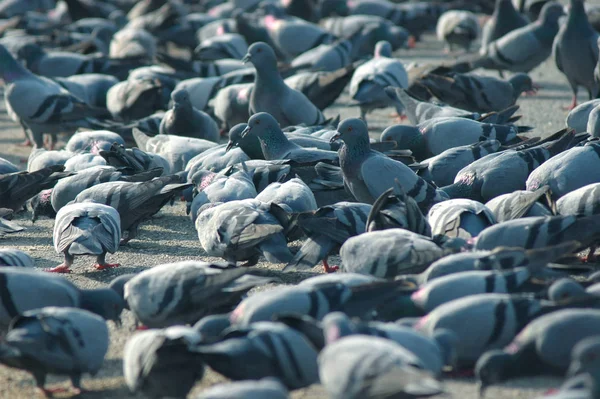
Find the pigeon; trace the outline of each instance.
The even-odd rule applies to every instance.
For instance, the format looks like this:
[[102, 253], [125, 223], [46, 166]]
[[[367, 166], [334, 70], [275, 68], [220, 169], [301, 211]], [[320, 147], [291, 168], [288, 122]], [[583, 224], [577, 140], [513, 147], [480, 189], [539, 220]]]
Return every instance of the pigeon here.
[[359, 62], [331, 71], [300, 72], [285, 79], [285, 83], [291, 88], [301, 92], [318, 108], [322, 111], [332, 105], [340, 96], [350, 81], [356, 67], [360, 63]]
[[29, 155], [27, 162], [27, 172], [33, 172], [38, 171], [47, 167], [58, 165], [64, 165], [66, 161], [75, 155], [75, 154], [68, 151], [60, 150], [62, 151], [48, 151], [42, 148], [38, 149], [33, 149]]
[[98, 131], [91, 131], [79, 132], [70, 137], [65, 147], [65, 150], [75, 153], [86, 153], [88, 152], [97, 153], [102, 150], [109, 150], [113, 143], [117, 143], [117, 145], [125, 145], [125, 142], [119, 134], [105, 130], [100, 130]]
[[14, 266], [27, 268], [34, 267], [34, 262], [32, 258], [27, 253], [20, 250], [16, 248], [4, 247], [0, 247], [0, 266]]
[[525, 16], [524, 16], [516, 10], [511, 0], [496, 0], [494, 11], [491, 17], [487, 20], [482, 29], [481, 38], [481, 51], [485, 52], [489, 44], [499, 39], [512, 31], [526, 26], [529, 22]]
[[215, 96], [213, 104], [215, 117], [221, 121], [221, 125], [226, 129], [230, 129], [242, 123], [245, 124], [250, 116], [249, 111], [250, 98], [254, 85], [251, 83], [241, 83], [227, 86], [219, 90]]
[[81, 203], [90, 200], [97, 203], [106, 204], [115, 208], [120, 216], [122, 232], [128, 231], [127, 237], [121, 241], [121, 246], [136, 237], [139, 224], [158, 212], [166, 203], [170, 201], [174, 194], [191, 186], [187, 183], [180, 183], [181, 179], [176, 175], [171, 176], [158, 177], [148, 181], [135, 183], [118, 181], [103, 183], [87, 188], [78, 194], [74, 200], [75, 203]]
[[292, 58], [324, 43], [332, 43], [336, 38], [320, 26], [298, 18], [280, 19], [271, 15], [267, 15], [262, 19], [265, 27], [275, 47], [284, 55], [288, 58]]
[[559, 18], [564, 15], [563, 6], [557, 2], [548, 2], [544, 6], [537, 20], [522, 27], [514, 30], [495, 40], [488, 43], [486, 47], [481, 49], [479, 58], [471, 64], [474, 69], [478, 67], [495, 70], [528, 73], [551, 56], [553, 41], [559, 29]]
[[37, 194], [41, 191], [52, 187], [62, 178], [70, 176], [72, 172], [64, 172], [65, 167], [62, 165], [54, 165], [32, 172], [18, 172], [0, 175], [0, 208], [7, 208], [17, 212], [22, 208], [26, 201]]
[[264, 378], [258, 381], [253, 380], [224, 383], [215, 385], [203, 391], [200, 395], [195, 398], [199, 399], [257, 399], [261, 398], [278, 399], [288, 399], [289, 395], [286, 388], [278, 379], [272, 378]]
[[[567, 372], [567, 376], [572, 377], [584, 374], [589, 374], [597, 381], [598, 374], [597, 363], [598, 361], [597, 356], [599, 347], [598, 342], [598, 335], [582, 339], [574, 346], [571, 352], [571, 362]], [[596, 393], [598, 388], [594, 386], [595, 391]]]
[[450, 52], [454, 50], [455, 45], [460, 47], [469, 52], [472, 44], [480, 35], [480, 30], [479, 21], [474, 13], [467, 11], [451, 10], [443, 13], [438, 20], [436, 28], [436, 33], [438, 40], [445, 42], [446, 46], [446, 50]]
[[0, 157], [0, 174], [6, 174], [18, 172], [21, 170], [15, 165], [11, 162], [5, 159]]
[[90, 106], [93, 107], [106, 108], [106, 96], [109, 89], [113, 86], [118, 83], [118, 79], [113, 76], [102, 74], [81, 74], [62, 78], [55, 78], [54, 80], [67, 90], [77, 97], [81, 99]]
[[484, 113], [502, 111], [514, 105], [519, 97], [524, 92], [532, 92], [536, 90], [530, 77], [524, 73], [517, 73], [506, 81], [494, 77], [479, 75], [471, 73], [464, 74], [456, 73], [451, 73], [444, 76], [429, 74], [419, 79], [417, 84], [425, 86], [428, 91], [441, 101], [451, 106], [473, 112]]
[[525, 217], [552, 216], [552, 212], [547, 205], [540, 201], [544, 198], [549, 198], [549, 186], [544, 186], [535, 191], [517, 190], [511, 193], [503, 194], [492, 199], [485, 204], [487, 208], [491, 211], [498, 223]]
[[8, 332], [0, 345], [0, 362], [10, 367], [21, 369], [30, 372], [36, 380], [37, 388], [47, 396], [51, 396], [53, 391], [44, 387], [47, 374], [55, 374], [66, 375], [70, 377], [74, 392], [77, 396], [81, 391], [81, 377], [84, 372], [94, 375], [100, 370], [109, 345], [109, 332], [105, 321], [100, 317], [84, 310], [72, 308], [59, 308], [50, 306], [26, 312], [13, 321]]
[[563, 196], [556, 201], [556, 210], [559, 215], [574, 215], [589, 216], [600, 213], [600, 197], [596, 197], [596, 195], [600, 195], [600, 183], [592, 183], [571, 192]]
[[446, 198], [445, 196], [418, 176], [409, 168], [402, 163], [391, 159], [380, 153], [370, 149], [367, 127], [361, 119], [349, 118], [339, 124], [336, 135], [332, 139], [340, 139], [345, 143], [339, 151], [340, 164], [344, 178], [344, 183], [358, 201], [371, 204], [385, 191], [394, 186], [394, 180], [397, 179], [400, 185], [407, 195], [416, 200], [422, 211], [427, 211], [433, 204]]
[[3, 238], [6, 234], [10, 234], [19, 232], [24, 230], [25, 228], [7, 219], [11, 219], [14, 213], [13, 209], [4, 208], [0, 208], [0, 238]]
[[[566, 22], [560, 29], [554, 40], [553, 47], [554, 60], [558, 69], [566, 76], [573, 93], [573, 99], [569, 111], [577, 106], [577, 94], [579, 86], [583, 86], [587, 90], [590, 100], [598, 96], [600, 88], [594, 77], [594, 70], [598, 61], [598, 41], [600, 34], [593, 29], [588, 20], [584, 6], [584, 0], [570, 0]], [[579, 50], [574, 51], [575, 47]]]
[[135, 79], [127, 80], [117, 83], [108, 90], [106, 102], [107, 108], [114, 120], [125, 122], [132, 122], [149, 116], [160, 110], [166, 110], [173, 88], [175, 86], [157, 79], [144, 78], [146, 79]]
[[593, 109], [600, 105], [600, 99], [595, 99], [580, 104], [568, 113], [566, 120], [566, 125], [574, 130], [578, 133], [587, 132], [588, 120], [590, 114]]
[[428, 372], [422, 369], [422, 364], [414, 355], [401, 346], [389, 340], [377, 337], [350, 336], [331, 342], [319, 355], [319, 377], [330, 398], [335, 399], [346, 398], [350, 399], [388, 397], [398, 397], [413, 398], [434, 396], [444, 392], [442, 385]]
[[350, 237], [363, 233], [371, 207], [367, 204], [344, 202], [339, 202], [328, 206], [322, 207], [313, 212], [306, 212], [298, 214], [294, 221], [305, 234], [307, 239], [291, 261], [285, 266], [284, 271], [307, 269], [313, 267], [322, 259], [326, 273], [338, 270], [339, 266], [329, 266], [327, 260], [328, 256], [335, 252]]
[[467, 240], [478, 235], [482, 231], [488, 227], [496, 223], [494, 216], [490, 210], [484, 205], [476, 201], [465, 199], [451, 199], [434, 205], [429, 211], [427, 217], [433, 237], [440, 235], [448, 237], [459, 237]]
[[577, 343], [586, 338], [597, 335], [597, 330], [600, 325], [600, 311], [593, 309], [565, 309], [542, 316], [531, 322], [520, 332], [504, 350], [496, 350], [487, 352], [478, 360], [475, 370], [476, 376], [479, 381], [481, 395], [491, 385], [513, 378], [531, 375], [566, 373], [570, 362], [569, 356]]
[[593, 137], [600, 137], [600, 107], [596, 106], [589, 114], [586, 131]]
[[[357, 101], [361, 112], [361, 119], [366, 120], [366, 114], [371, 111], [377, 108], [383, 108], [392, 105], [391, 100], [384, 90], [387, 86], [391, 86], [403, 88], [408, 88], [408, 75], [402, 63], [398, 60], [392, 58], [392, 51], [390, 43], [385, 41], [380, 41], [376, 45], [373, 59], [359, 66], [355, 71], [350, 82], [349, 92], [353, 100]], [[399, 115], [403, 110], [397, 108]]]
[[300, 178], [294, 178], [283, 183], [273, 182], [256, 196], [256, 200], [266, 203], [274, 203], [280, 205], [285, 205], [290, 208], [293, 213], [317, 211], [317, 204], [314, 195], [308, 186]]
[[163, 176], [170, 174], [170, 165], [166, 159], [159, 155], [145, 152], [136, 147], [128, 149], [121, 145], [114, 145], [107, 151], [100, 151], [98, 154], [107, 160], [107, 164], [116, 168], [125, 168], [125, 171], [130, 174], [136, 174], [154, 170], [161, 168]]
[[246, 62], [251, 61], [256, 69], [256, 76], [253, 89], [250, 98], [250, 116], [256, 113], [269, 112], [283, 127], [300, 124], [315, 125], [325, 123], [325, 118], [319, 109], [313, 104], [301, 93], [288, 87], [283, 81], [277, 70], [275, 54], [272, 48], [267, 43], [259, 42], [251, 45], [242, 61]]
[[219, 130], [215, 121], [207, 114], [193, 107], [190, 101], [189, 94], [183, 88], [172, 92], [171, 97], [173, 104], [173, 108], [166, 112], [160, 125], [160, 134], [169, 135], [185, 136], [209, 140], [209, 141], [218, 142], [219, 136]]
[[155, 329], [138, 332], [131, 337], [126, 343], [123, 354], [123, 372], [126, 384], [132, 393], [140, 391], [151, 397], [186, 397], [196, 381], [200, 380], [204, 374], [204, 364], [199, 354], [194, 351], [194, 346], [201, 342], [202, 338], [195, 330], [189, 327], [175, 326], [163, 330]]
[[204, 40], [194, 49], [194, 57], [201, 60], [217, 60], [225, 58], [242, 59], [248, 49], [248, 45], [245, 39], [242, 35], [235, 33], [227, 33]]
[[[224, 144], [210, 149], [200, 154], [191, 159], [186, 166], [186, 170], [189, 171], [189, 175], [193, 176], [194, 173], [199, 170], [209, 170], [218, 173], [224, 171], [233, 166], [242, 164], [250, 159], [244, 151], [240, 148], [227, 150], [228, 145]], [[238, 129], [240, 132], [244, 130], [246, 124], [241, 125], [233, 128]]]
[[229, 262], [246, 261], [245, 266], [251, 266], [257, 263], [260, 255], [265, 256], [270, 263], [287, 263], [292, 259], [292, 255], [288, 247], [281, 221], [276, 218], [270, 211], [273, 206], [254, 199], [247, 199], [218, 204], [200, 210], [195, 223], [200, 242], [207, 255], [221, 257]]
[[354, 55], [352, 42], [348, 40], [339, 40], [330, 44], [322, 44], [297, 56], [289, 64], [293, 68], [309, 69], [313, 71], [334, 71], [347, 66], [353, 61]]
[[531, 127], [521, 126], [489, 124], [458, 117], [447, 117], [430, 119], [416, 126], [402, 125], [391, 125], [381, 133], [380, 141], [396, 141], [398, 149], [409, 149], [417, 160], [423, 160], [438, 155], [451, 148], [462, 146], [471, 145], [479, 141], [495, 139], [505, 144], [519, 138], [518, 134], [529, 131]]
[[114, 58], [141, 57], [146, 57], [151, 60], [156, 55], [157, 50], [155, 38], [150, 33], [144, 29], [140, 29], [126, 26], [115, 34], [112, 38], [110, 45], [109, 55]]
[[[230, 379], [236, 381], [252, 379], [256, 380], [267, 377], [274, 377], [278, 379], [289, 389], [299, 389], [313, 384], [319, 381], [317, 362], [317, 351], [308, 339], [298, 332], [281, 323], [265, 322], [258, 322], [246, 327], [231, 328], [222, 341], [208, 345], [198, 345], [195, 349], [207, 365], [217, 372]], [[247, 359], [252, 359], [250, 366]]]
[[113, 207], [101, 204], [83, 202], [64, 206], [57, 212], [53, 235], [54, 246], [57, 253], [64, 254], [64, 263], [46, 271], [58, 273], [70, 273], [75, 256], [82, 255], [91, 255], [96, 256], [97, 262], [95, 266], [98, 271], [119, 266], [118, 264], [111, 264], [106, 262], [105, 257], [107, 252], [113, 253], [117, 251], [121, 237], [121, 226], [119, 213]]

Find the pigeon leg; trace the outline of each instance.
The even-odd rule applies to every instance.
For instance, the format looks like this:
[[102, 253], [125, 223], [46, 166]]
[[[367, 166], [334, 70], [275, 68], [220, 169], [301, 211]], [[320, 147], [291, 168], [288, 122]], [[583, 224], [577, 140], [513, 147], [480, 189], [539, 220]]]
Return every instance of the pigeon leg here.
[[65, 260], [62, 264], [57, 266], [53, 268], [48, 268], [43, 270], [47, 272], [58, 273], [71, 273], [71, 269], [70, 268], [73, 263], [74, 259], [73, 255], [68, 254], [68, 252], [65, 252], [64, 255]]
[[[254, 255], [241, 265], [239, 266], [242, 267], [249, 267], [254, 266], [258, 263], [260, 255], [259, 254], [255, 254], [257, 255]], [[231, 262], [234, 263], [236, 262]]]
[[103, 270], [111, 268], [119, 267], [121, 265], [117, 263], [113, 264], [108, 263], [105, 261], [106, 253], [103, 253], [97, 257], [97, 263], [93, 266], [95, 266], [96, 270]]
[[73, 394], [78, 395], [84, 392], [84, 389], [81, 388], [81, 375], [82, 374], [78, 373], [76, 374], [72, 374], [70, 377], [73, 389]]
[[28, 138], [27, 137], [24, 141], [18, 144], [20, 146], [27, 147], [31, 147], [33, 145], [31, 140]]
[[132, 226], [127, 230], [128, 232], [127, 238], [121, 240], [120, 245], [127, 245], [131, 239], [135, 238], [137, 236], [138, 232], [138, 225], [136, 224]]
[[596, 248], [595, 246], [591, 246], [587, 255], [582, 257], [581, 260], [586, 263], [595, 262], [596, 258], [595, 253]]
[[570, 111], [574, 109], [577, 105], [577, 96], [575, 95], [573, 95], [573, 98], [571, 104], [567, 107], [563, 108], [566, 110]]
[[328, 264], [327, 258], [326, 258], [322, 260], [324, 268], [324, 269], [326, 273], [331, 273], [335, 272], [339, 270], [339, 266], [335, 265], [331, 266]]

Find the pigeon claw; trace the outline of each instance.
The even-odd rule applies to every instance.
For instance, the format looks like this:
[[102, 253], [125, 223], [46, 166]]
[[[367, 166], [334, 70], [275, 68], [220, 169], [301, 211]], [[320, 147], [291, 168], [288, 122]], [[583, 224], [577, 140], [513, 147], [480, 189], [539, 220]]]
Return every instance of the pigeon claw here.
[[42, 394], [46, 397], [51, 397], [55, 396], [53, 395], [59, 393], [65, 393], [70, 392], [69, 388], [62, 387], [48, 388], [40, 388], [42, 387], [38, 388]]
[[48, 268], [44, 269], [44, 271], [52, 273], [71, 273], [71, 270], [69, 266], [64, 264], [62, 264], [52, 268]]
[[326, 259], [323, 260], [324, 271], [327, 273], [333, 273], [339, 270], [339, 266], [335, 265], [331, 266], [329, 265]]
[[107, 263], [103, 263], [105, 264], [96, 264], [94, 265], [96, 270], [104, 270], [112, 268], [115, 268], [120, 266], [121, 265], [117, 263], [113, 264]]
[[28, 147], [32, 147], [32, 141], [29, 139], [25, 139], [24, 141], [18, 144], [19, 146]]

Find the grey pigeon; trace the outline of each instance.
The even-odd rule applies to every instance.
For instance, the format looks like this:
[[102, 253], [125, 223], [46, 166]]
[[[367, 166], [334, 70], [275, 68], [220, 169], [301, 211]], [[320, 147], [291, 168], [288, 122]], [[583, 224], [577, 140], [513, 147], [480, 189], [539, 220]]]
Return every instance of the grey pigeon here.
[[29, 155], [27, 163], [27, 171], [32, 172], [37, 171], [50, 166], [59, 165], [64, 165], [66, 161], [75, 155], [75, 154], [68, 151], [60, 150], [62, 151], [48, 151], [42, 148], [38, 149], [33, 149]]
[[250, 116], [249, 111], [249, 107], [251, 95], [254, 85], [251, 83], [244, 83], [227, 86], [219, 90], [215, 96], [213, 104], [215, 117], [221, 121], [221, 125], [226, 129], [234, 127], [241, 123], [245, 124]]
[[320, 26], [298, 18], [280, 19], [270, 15], [264, 16], [264, 25], [273, 43], [278, 50], [289, 58], [292, 58], [317, 46], [324, 43], [330, 43], [334, 41], [335, 37]]
[[458, 117], [447, 117], [430, 119], [415, 126], [403, 125], [392, 125], [385, 129], [380, 137], [380, 141], [396, 141], [398, 149], [410, 149], [417, 160], [423, 160], [439, 154], [448, 149], [460, 146], [470, 145], [482, 140], [494, 139], [499, 141], [503, 144], [513, 141], [518, 138], [518, 133], [530, 131], [530, 127], [491, 124]]
[[74, 156], [65, 162], [65, 171], [73, 172], [77, 172], [97, 166], [106, 166], [106, 160], [101, 156], [90, 153], [84, 154], [78, 154]]
[[566, 76], [573, 93], [573, 99], [569, 109], [577, 107], [577, 94], [579, 86], [583, 86], [587, 90], [590, 100], [598, 96], [599, 87], [594, 76], [594, 70], [598, 62], [598, 40], [600, 36], [589, 23], [584, 6], [584, 0], [570, 0], [568, 13], [566, 22], [560, 29], [554, 40], [553, 49], [554, 60], [558, 69]]
[[[354, 100], [358, 102], [361, 112], [361, 118], [366, 121], [366, 114], [376, 108], [383, 108], [394, 104], [384, 90], [387, 86], [391, 86], [403, 88], [408, 88], [408, 75], [403, 65], [399, 60], [392, 58], [392, 50], [389, 42], [382, 41], [377, 43], [373, 59], [359, 66], [355, 71], [350, 82], [350, 95]], [[402, 110], [397, 108], [399, 115]]]
[[2, 213], [0, 217], [0, 238], [3, 238], [7, 234], [15, 233], [24, 230], [25, 228], [9, 220], [4, 218], [8, 216], [15, 212], [12, 209], [0, 208], [1, 211], [10, 211], [7, 213]]
[[566, 125], [571, 128], [572, 128], [578, 133], [587, 132], [588, 119], [590, 114], [593, 109], [600, 105], [600, 99], [595, 99], [580, 104], [568, 113], [566, 120]]
[[26, 253], [16, 248], [4, 247], [0, 247], [0, 265], [3, 266], [33, 267], [34, 263], [33, 259]]
[[495, 218], [498, 223], [523, 217], [549, 216], [553, 215], [548, 206], [543, 203], [542, 199], [549, 198], [549, 186], [544, 186], [535, 191], [517, 190], [511, 193], [503, 194], [492, 199], [485, 204], [488, 209], [492, 212]]
[[155, 329], [138, 332], [131, 337], [126, 343], [123, 354], [123, 372], [126, 384], [132, 393], [140, 391], [152, 398], [165, 397], [186, 397], [196, 381], [200, 380], [204, 373], [204, 364], [199, 354], [193, 351], [194, 346], [203, 339], [195, 330], [189, 327], [176, 326], [161, 330]]
[[156, 47], [156, 39], [147, 31], [143, 29], [129, 28], [127, 26], [115, 33], [112, 39], [110, 45], [109, 55], [114, 58], [121, 58], [141, 56], [151, 59], [155, 56], [157, 50]]
[[359, 62], [331, 71], [300, 72], [285, 79], [285, 83], [291, 88], [301, 92], [318, 108], [322, 111], [332, 105], [340, 96], [346, 87], [352, 76]]
[[[159, 328], [182, 324], [193, 324], [207, 314], [223, 313], [236, 306], [247, 291], [256, 286], [266, 284], [272, 280], [268, 278], [250, 275], [247, 268], [236, 268], [226, 264], [212, 263], [193, 261], [184, 261], [175, 263], [160, 265], [133, 276], [124, 286], [124, 298], [133, 314], [142, 324], [151, 328]], [[147, 293], [148, 287], [153, 287], [151, 296]], [[174, 290], [181, 294], [173, 295]]]
[[487, 20], [482, 29], [481, 46], [481, 50], [483, 53], [489, 44], [499, 39], [513, 30], [521, 28], [529, 23], [528, 19], [516, 10], [511, 0], [496, 0], [494, 11], [491, 17]]
[[582, 215], [589, 216], [600, 212], [599, 204], [600, 198], [600, 183], [591, 183], [593, 184], [586, 185], [563, 196], [556, 202], [556, 210], [559, 215]]
[[600, 311], [593, 309], [569, 309], [551, 313], [538, 318], [527, 325], [512, 341], [504, 350], [496, 350], [485, 353], [478, 361], [475, 369], [476, 375], [480, 383], [480, 392], [482, 393], [491, 385], [514, 378], [529, 374], [538, 375], [548, 373], [554, 374], [566, 372], [569, 366], [571, 352], [577, 343], [586, 338], [597, 335], [597, 330], [600, 326]]
[[349, 118], [340, 123], [337, 130], [338, 134], [334, 138], [339, 138], [345, 143], [339, 151], [341, 165], [345, 185], [358, 201], [372, 204], [383, 192], [394, 186], [396, 178], [407, 195], [415, 199], [422, 211], [428, 210], [433, 204], [446, 198], [443, 194], [427, 183], [403, 163], [393, 160], [380, 153], [370, 149], [369, 137], [365, 123], [359, 119]]
[[26, 370], [32, 374], [36, 381], [37, 388], [41, 390], [44, 394], [50, 396], [52, 391], [44, 388], [47, 374], [69, 375], [75, 394], [81, 393], [81, 378], [83, 373], [89, 373], [94, 375], [101, 369], [109, 344], [109, 333], [106, 323], [102, 318], [84, 310], [69, 308], [46, 307], [27, 312], [13, 321], [9, 330], [0, 346], [0, 362], [10, 367]]
[[64, 263], [47, 271], [59, 273], [69, 273], [75, 257], [81, 255], [91, 255], [97, 257], [96, 269], [100, 270], [120, 266], [116, 264], [106, 263], [105, 257], [107, 252], [113, 253], [117, 251], [121, 237], [121, 226], [119, 213], [113, 207], [101, 204], [83, 202], [66, 205], [57, 212], [53, 235], [53, 239], [56, 252], [64, 254]]
[[294, 223], [306, 234], [307, 239], [291, 261], [286, 266], [283, 271], [313, 268], [319, 261], [323, 261], [326, 273], [337, 270], [339, 266], [329, 266], [327, 258], [335, 251], [350, 237], [363, 233], [365, 229], [367, 217], [371, 208], [368, 204], [344, 202], [339, 202], [328, 206], [322, 207], [313, 212], [302, 213], [295, 216]]
[[256, 196], [256, 200], [268, 203], [274, 203], [280, 205], [287, 205], [293, 213], [317, 211], [317, 204], [314, 195], [308, 186], [300, 178], [294, 178], [283, 183], [272, 183], [268, 186]]
[[596, 106], [589, 114], [586, 131], [593, 137], [600, 137], [600, 107]]
[[174, 90], [171, 96], [173, 104], [173, 108], [166, 112], [160, 126], [160, 134], [164, 134], [191, 137], [209, 140], [209, 141], [218, 142], [219, 136], [219, 130], [215, 121], [207, 114], [200, 110], [194, 108], [190, 101], [189, 94], [184, 89]]
[[157, 154], [148, 153], [135, 147], [126, 150], [124, 146], [114, 145], [107, 151], [100, 151], [99, 155], [105, 158], [107, 164], [117, 168], [124, 168], [130, 174], [136, 174], [154, 170], [158, 168], [162, 169], [162, 175], [164, 176], [170, 174], [170, 166], [167, 160], [161, 156]]
[[270, 211], [271, 205], [252, 199], [246, 199], [217, 204], [205, 209], [201, 209], [195, 223], [201, 246], [208, 255], [221, 257], [230, 262], [247, 261], [245, 265], [250, 266], [256, 264], [261, 254], [271, 263], [286, 263], [291, 260], [293, 255], [288, 248], [283, 225]]
[[119, 82], [117, 78], [113, 76], [102, 74], [81, 74], [63, 78], [54, 78], [61, 86], [86, 103], [90, 106], [104, 108], [106, 107], [106, 98], [108, 90], [113, 86]]
[[486, 228], [496, 223], [496, 221], [492, 213], [486, 206], [479, 202], [466, 199], [451, 199], [434, 205], [429, 211], [427, 217], [431, 230], [433, 236], [459, 237], [467, 240], [478, 235], [482, 231]]
[[195, 48], [194, 53], [195, 58], [203, 60], [216, 60], [225, 58], [242, 59], [248, 49], [248, 45], [245, 39], [242, 35], [235, 33], [227, 33], [204, 40]]
[[265, 378], [258, 381], [241, 381], [218, 384], [211, 387], [203, 391], [196, 399], [258, 399], [262, 398], [279, 399], [289, 399], [287, 388], [276, 379], [272, 378]]
[[481, 29], [478, 20], [475, 14], [469, 11], [455, 10], [451, 10], [443, 13], [438, 20], [436, 28], [436, 33], [438, 40], [443, 41], [446, 45], [446, 49], [450, 52], [454, 50], [454, 45], [458, 46], [468, 52], [471, 48], [472, 43], [479, 38]]
[[322, 44], [299, 55], [291, 61], [290, 66], [294, 68], [303, 68], [310, 69], [314, 71], [333, 71], [348, 66], [353, 60], [353, 47], [351, 42], [347, 40], [342, 40], [331, 44]]
[[114, 119], [125, 122], [130, 122], [147, 117], [160, 110], [166, 109], [173, 87], [157, 79], [147, 79], [133, 79], [120, 82], [110, 88], [107, 93], [107, 108]]
[[[199, 345], [195, 349], [212, 369], [234, 381], [251, 379], [255, 380], [267, 377], [277, 377], [288, 389], [297, 389], [311, 385], [318, 382], [317, 351], [308, 339], [298, 332], [281, 323], [265, 322], [258, 322], [246, 327], [231, 329], [222, 341], [209, 345]], [[244, 363], [250, 361], [252, 358], [252, 367], [239, 367]]]
[[0, 174], [5, 174], [17, 172], [20, 170], [18, 167], [11, 162], [5, 159], [0, 157]]
[[[246, 153], [240, 149], [227, 150], [228, 145], [224, 145], [214, 147], [196, 156], [190, 160], [186, 166], [186, 170], [193, 176], [196, 171], [201, 169], [213, 171], [218, 173], [227, 169], [233, 166], [242, 164], [250, 159]], [[241, 133], [245, 128], [245, 124], [237, 127]]]
[[125, 142], [119, 134], [105, 130], [97, 130], [95, 131], [91, 131], [79, 132], [70, 137], [65, 147], [65, 150], [75, 153], [84, 153], [88, 152], [97, 153], [101, 150], [109, 150], [113, 143], [117, 143], [119, 145], [125, 145]]
[[250, 100], [250, 115], [260, 112], [269, 112], [283, 127], [305, 123], [309, 125], [322, 124], [325, 120], [320, 110], [301, 93], [288, 87], [283, 81], [276, 67], [276, 59], [273, 49], [266, 43], [258, 42], [250, 46], [244, 60], [252, 62], [256, 69], [256, 77]]
[[329, 344], [319, 355], [319, 377], [330, 398], [335, 399], [349, 398], [347, 399], [391, 397], [416, 398], [434, 396], [444, 392], [441, 383], [428, 373], [411, 353], [401, 346], [389, 340], [377, 337], [349, 336]]
[[[598, 360], [597, 356], [599, 348], [598, 336], [596, 335], [581, 340], [574, 346], [571, 352], [571, 362], [567, 374], [568, 377], [578, 376], [584, 374], [589, 374], [596, 382], [598, 377], [597, 364], [598, 366]], [[594, 393], [597, 393], [599, 387], [595, 386], [594, 389]]]

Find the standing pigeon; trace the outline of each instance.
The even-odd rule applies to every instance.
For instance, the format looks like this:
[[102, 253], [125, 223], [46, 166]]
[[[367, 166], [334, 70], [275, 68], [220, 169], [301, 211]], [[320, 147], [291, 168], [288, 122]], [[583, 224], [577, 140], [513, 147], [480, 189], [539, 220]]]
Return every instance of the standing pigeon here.
[[96, 270], [102, 270], [119, 266], [118, 264], [111, 264], [106, 262], [105, 257], [107, 252], [114, 253], [118, 248], [121, 237], [121, 225], [119, 213], [111, 206], [89, 202], [66, 205], [57, 212], [53, 236], [56, 253], [63, 253], [65, 259], [64, 263], [47, 271], [59, 273], [70, 273], [70, 267], [73, 263], [75, 256], [84, 255], [92, 255], [97, 257]]
[[209, 140], [217, 143], [219, 139], [219, 130], [215, 121], [206, 113], [193, 107], [190, 101], [189, 95], [185, 89], [177, 89], [170, 95], [173, 103], [173, 108], [165, 113], [159, 129], [160, 134], [163, 134], [192, 137]]
[[579, 86], [583, 86], [587, 90], [590, 100], [598, 96], [599, 92], [599, 86], [594, 77], [594, 71], [599, 59], [598, 40], [600, 36], [589, 23], [584, 6], [584, 0], [570, 0], [570, 5], [566, 23], [560, 29], [554, 40], [553, 49], [556, 66], [566, 77], [573, 92], [573, 100], [568, 110], [574, 109], [577, 105], [577, 94]]
[[396, 179], [407, 195], [415, 199], [423, 212], [427, 211], [433, 204], [447, 198], [444, 194], [439, 192], [402, 163], [391, 159], [381, 153], [371, 150], [367, 127], [361, 119], [350, 118], [341, 122], [338, 127], [336, 136], [332, 140], [340, 138], [345, 143], [339, 151], [340, 163], [344, 179], [344, 183], [358, 201], [371, 204], [383, 193], [394, 186]]
[[488, 45], [512, 31], [520, 28], [528, 24], [529, 21], [514, 8], [512, 0], [496, 0], [493, 14], [486, 22], [482, 30], [481, 47], [481, 51], [484, 52]]
[[109, 332], [106, 323], [102, 318], [84, 310], [68, 308], [45, 307], [24, 313], [13, 321], [8, 332], [0, 344], [0, 362], [10, 367], [22, 369], [31, 373], [35, 379], [37, 387], [47, 396], [52, 396], [52, 391], [44, 388], [47, 374], [69, 375], [75, 394], [81, 393], [81, 378], [83, 373], [89, 373], [94, 375], [100, 370], [109, 346]]
[[455, 45], [460, 47], [469, 53], [472, 43], [480, 36], [480, 28], [478, 19], [476, 15], [470, 11], [452, 10], [443, 13], [438, 20], [436, 28], [437, 39], [446, 43], [446, 51], [453, 51]]
[[[361, 112], [361, 118], [366, 122], [366, 114], [371, 111], [377, 108], [383, 108], [394, 104], [384, 90], [388, 86], [404, 88], [408, 88], [408, 75], [403, 65], [399, 60], [392, 58], [392, 51], [390, 43], [385, 41], [379, 41], [376, 46], [373, 59], [363, 64], [356, 69], [351, 79], [349, 88], [351, 97], [358, 102]], [[403, 110], [397, 107], [399, 115]]]
[[267, 43], [258, 42], [251, 45], [243, 60], [252, 62], [256, 69], [256, 77], [250, 99], [250, 115], [260, 112], [266, 112], [270, 114], [284, 127], [301, 124], [314, 125], [325, 123], [325, 118], [319, 109], [313, 104], [301, 93], [288, 87], [284, 82], [277, 69], [275, 53]]

